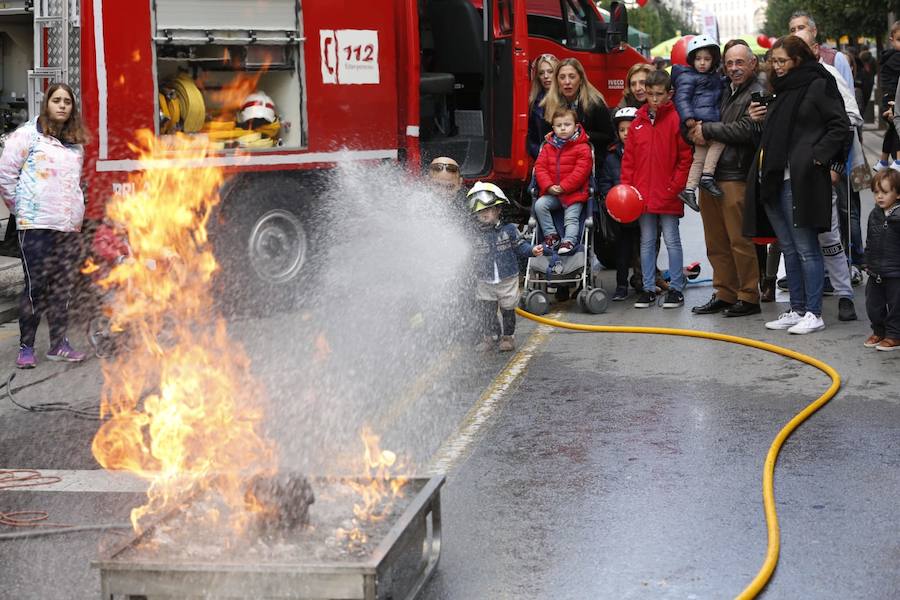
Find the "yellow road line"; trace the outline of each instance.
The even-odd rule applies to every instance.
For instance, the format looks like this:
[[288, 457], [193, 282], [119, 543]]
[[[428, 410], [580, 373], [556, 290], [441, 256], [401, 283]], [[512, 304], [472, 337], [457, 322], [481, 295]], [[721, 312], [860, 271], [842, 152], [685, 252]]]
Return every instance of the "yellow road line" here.
[[507, 392], [522, 374], [534, 355], [537, 349], [553, 331], [552, 327], [540, 325], [532, 333], [521, 348], [510, 360], [464, 417], [458, 429], [444, 441], [424, 471], [428, 475], [447, 473], [456, 466], [467, 456], [473, 444], [483, 430], [487, 428], [507, 403]]

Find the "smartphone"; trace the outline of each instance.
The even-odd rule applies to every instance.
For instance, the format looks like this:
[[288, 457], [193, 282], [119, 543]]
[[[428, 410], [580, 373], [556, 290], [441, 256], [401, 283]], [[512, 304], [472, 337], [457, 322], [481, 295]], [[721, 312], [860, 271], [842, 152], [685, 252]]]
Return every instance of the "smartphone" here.
[[759, 92], [751, 92], [751, 101], [759, 104], [766, 105], [773, 99], [773, 95], [766, 95]]

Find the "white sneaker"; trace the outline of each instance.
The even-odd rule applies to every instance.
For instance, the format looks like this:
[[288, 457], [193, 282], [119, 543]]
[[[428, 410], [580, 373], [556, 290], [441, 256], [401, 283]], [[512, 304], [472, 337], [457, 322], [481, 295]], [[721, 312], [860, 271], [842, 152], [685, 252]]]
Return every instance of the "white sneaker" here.
[[890, 168], [895, 170], [900, 171], [900, 160], [895, 160], [891, 163]]
[[826, 327], [824, 321], [820, 316], [817, 316], [810, 312], [807, 312], [797, 324], [788, 329], [788, 333], [795, 334], [806, 334], [822, 330]]
[[874, 165], [873, 170], [876, 172], [883, 170], [890, 167], [889, 163], [888, 162], [883, 160], [880, 160]]
[[792, 310], [782, 313], [776, 320], [765, 323], [765, 327], [772, 330], [782, 330], [789, 329], [799, 323], [803, 317]]

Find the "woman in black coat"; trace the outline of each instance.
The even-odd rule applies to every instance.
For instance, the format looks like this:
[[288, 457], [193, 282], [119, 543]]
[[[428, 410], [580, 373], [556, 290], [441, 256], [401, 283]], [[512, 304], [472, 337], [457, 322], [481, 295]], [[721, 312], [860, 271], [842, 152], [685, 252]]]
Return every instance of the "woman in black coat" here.
[[558, 63], [550, 90], [542, 102], [545, 119], [549, 119], [559, 107], [566, 106], [575, 110], [583, 129], [588, 135], [595, 152], [596, 173], [602, 167], [607, 149], [616, 139], [610, 112], [603, 96], [588, 80], [582, 64], [576, 58], [565, 58]]
[[784, 254], [790, 295], [790, 310], [765, 325], [770, 329], [786, 329], [792, 333], [803, 334], [821, 330], [825, 325], [821, 317], [824, 280], [824, 262], [818, 239], [819, 232], [830, 229], [832, 184], [830, 170], [843, 170], [841, 157], [846, 156], [850, 125], [836, 81], [818, 62], [806, 43], [797, 36], [789, 35], [778, 40], [772, 45], [773, 87], [776, 97], [769, 105], [762, 131], [760, 145], [748, 176], [743, 233], [749, 237], [770, 237], [773, 229]]

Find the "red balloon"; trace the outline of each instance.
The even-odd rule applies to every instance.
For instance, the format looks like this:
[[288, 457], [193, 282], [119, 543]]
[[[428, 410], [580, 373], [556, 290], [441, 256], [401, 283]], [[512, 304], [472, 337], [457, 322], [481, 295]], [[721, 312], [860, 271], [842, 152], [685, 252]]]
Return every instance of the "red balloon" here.
[[673, 45], [670, 56], [670, 61], [674, 66], [675, 64], [682, 65], [687, 65], [687, 45], [694, 36], [692, 35], [688, 35], [681, 38]]
[[639, 191], [630, 185], [620, 184], [611, 188], [606, 196], [606, 207], [608, 212], [612, 218], [621, 223], [630, 223], [638, 219], [644, 211], [644, 201]]
[[637, 4], [641, 7], [645, 6], [647, 4], [648, 0], [637, 0]]
[[770, 48], [772, 44], [769, 37], [762, 34], [757, 36], [757, 42], [760, 47], [765, 48]]

